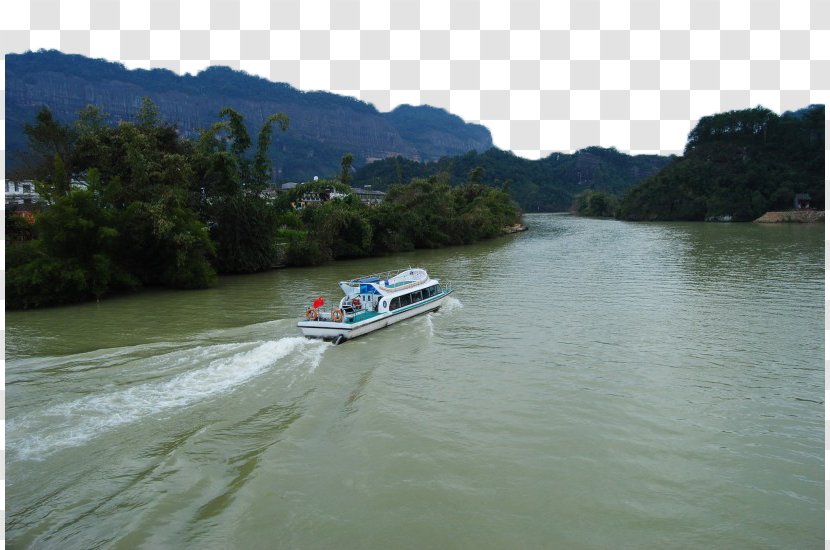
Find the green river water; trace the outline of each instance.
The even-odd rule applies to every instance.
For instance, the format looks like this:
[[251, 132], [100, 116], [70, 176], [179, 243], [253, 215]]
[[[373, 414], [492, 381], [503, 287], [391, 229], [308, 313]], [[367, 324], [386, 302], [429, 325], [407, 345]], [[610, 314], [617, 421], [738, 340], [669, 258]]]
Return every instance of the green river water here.
[[[15, 548], [823, 548], [824, 456], [824, 226], [762, 226], [750, 224], [635, 224], [543, 214], [526, 216], [529, 232], [476, 245], [221, 279], [218, 288], [191, 292], [147, 292], [79, 306], [6, 314], [6, 539]], [[454, 284], [456, 291], [441, 311], [406, 321], [339, 346], [301, 338], [295, 323], [316, 295], [339, 299], [337, 280], [412, 265]]]

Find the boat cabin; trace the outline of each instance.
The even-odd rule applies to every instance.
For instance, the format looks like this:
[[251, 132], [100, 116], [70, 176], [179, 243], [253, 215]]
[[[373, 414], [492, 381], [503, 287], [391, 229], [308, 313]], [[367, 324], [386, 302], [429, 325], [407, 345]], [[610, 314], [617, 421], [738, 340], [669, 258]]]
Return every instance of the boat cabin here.
[[361, 277], [339, 283], [344, 295], [337, 306], [330, 308], [322, 308], [323, 302], [322, 298], [315, 300], [314, 304], [306, 310], [306, 320], [298, 323], [305, 336], [332, 340], [337, 343], [368, 333], [414, 316], [438, 310], [453, 290], [451, 285], [430, 278], [424, 269], [410, 268], [404, 270]]
[[[345, 295], [341, 301], [340, 306], [347, 318], [361, 311], [383, 313], [390, 312], [422, 301], [438, 295], [441, 291], [437, 281], [430, 280], [425, 270], [421, 269], [411, 269], [398, 272], [393, 272], [363, 277], [347, 281], [343, 281], [339, 284]], [[422, 287], [404, 293], [405, 290], [417, 287]], [[429, 283], [433, 284], [424, 288]]]

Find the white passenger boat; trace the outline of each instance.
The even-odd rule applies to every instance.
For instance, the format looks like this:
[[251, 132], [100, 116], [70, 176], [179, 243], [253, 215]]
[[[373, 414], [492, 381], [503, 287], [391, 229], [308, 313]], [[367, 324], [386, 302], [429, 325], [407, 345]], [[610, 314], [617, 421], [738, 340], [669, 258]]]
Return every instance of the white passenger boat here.
[[403, 270], [375, 274], [340, 282], [339, 285], [345, 295], [335, 308], [324, 308], [322, 296], [306, 312], [306, 319], [297, 324], [305, 337], [333, 340], [337, 343], [351, 339], [417, 315], [437, 310], [453, 291], [451, 286], [430, 278], [425, 270], [420, 268], [410, 268]]

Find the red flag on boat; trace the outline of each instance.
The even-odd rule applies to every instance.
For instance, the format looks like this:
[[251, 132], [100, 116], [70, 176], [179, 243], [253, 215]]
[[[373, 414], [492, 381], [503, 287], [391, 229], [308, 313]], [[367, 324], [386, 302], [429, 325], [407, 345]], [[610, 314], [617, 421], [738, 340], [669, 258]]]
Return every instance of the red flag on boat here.
[[318, 308], [324, 305], [325, 301], [323, 297], [319, 296], [313, 303], [313, 308], [317, 309]]

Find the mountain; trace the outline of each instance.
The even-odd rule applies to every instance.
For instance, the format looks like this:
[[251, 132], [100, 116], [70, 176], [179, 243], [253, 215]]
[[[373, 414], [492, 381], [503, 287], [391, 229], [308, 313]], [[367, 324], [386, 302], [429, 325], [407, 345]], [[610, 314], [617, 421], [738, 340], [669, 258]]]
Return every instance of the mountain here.
[[32, 122], [37, 111], [45, 105], [64, 123], [74, 120], [79, 110], [90, 104], [98, 106], [108, 115], [110, 122], [131, 119], [138, 110], [142, 97], [149, 96], [158, 107], [163, 119], [175, 125], [184, 136], [192, 136], [216, 122], [221, 108], [230, 107], [242, 113], [253, 137], [268, 115], [281, 111], [289, 116], [290, 126], [287, 132], [274, 134], [270, 153], [275, 169], [275, 179], [305, 181], [316, 175], [325, 176], [338, 174], [343, 154], [352, 153], [356, 168], [371, 160], [396, 156], [416, 160], [432, 160], [473, 150], [484, 151], [493, 146], [491, 135], [485, 127], [468, 123], [442, 109], [426, 106], [402, 106], [388, 113], [381, 113], [372, 105], [355, 99], [326, 92], [302, 92], [285, 83], [277, 83], [224, 67], [211, 67], [196, 75], [178, 75], [165, 69], [129, 70], [119, 63], [44, 50], [6, 56], [6, 138], [10, 169], [14, 168], [15, 154], [27, 149], [22, 125]]
[[750, 109], [730, 111], [702, 118], [690, 134], [683, 156], [678, 158], [658, 174], [626, 192], [616, 216], [628, 220], [723, 220], [746, 221], [756, 219], [767, 211], [792, 209], [797, 195], [807, 194], [812, 207], [823, 210], [825, 199], [825, 106], [811, 105], [803, 109], [778, 115], [760, 106]]
[[404, 183], [415, 177], [427, 177], [441, 173], [448, 174], [451, 184], [459, 184], [468, 181], [473, 170], [479, 166], [482, 170], [480, 178], [482, 183], [499, 186], [508, 186], [511, 195], [525, 211], [563, 211], [569, 208], [577, 194], [588, 189], [618, 194], [656, 173], [670, 162], [673, 158], [654, 155], [633, 156], [621, 153], [613, 148], [590, 147], [571, 154], [555, 153], [541, 160], [523, 159], [510, 152], [492, 148], [482, 153], [471, 151], [462, 155], [442, 158], [432, 162], [417, 162], [401, 158], [389, 158], [369, 164], [358, 170], [352, 179], [355, 186], [371, 185], [375, 189], [384, 190], [392, 183]]

